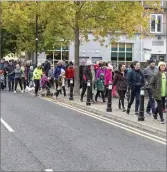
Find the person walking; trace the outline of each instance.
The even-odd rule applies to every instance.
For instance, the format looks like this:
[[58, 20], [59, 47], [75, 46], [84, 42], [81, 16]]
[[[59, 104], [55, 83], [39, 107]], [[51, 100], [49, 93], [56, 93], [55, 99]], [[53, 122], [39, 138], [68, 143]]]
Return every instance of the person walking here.
[[22, 69], [21, 69], [19, 64], [16, 64], [16, 69], [14, 70], [15, 78], [14, 76], [15, 80], [15, 88], [14, 93], [16, 93], [18, 82], [21, 89], [21, 93], [23, 93], [22, 80], [22, 73], [23, 73]]
[[85, 93], [87, 89], [87, 83], [88, 79], [90, 82], [91, 96], [91, 101], [93, 102], [92, 86], [92, 78], [93, 78], [91, 70], [92, 62], [89, 58], [86, 63], [86, 65], [83, 72], [83, 78], [82, 83], [83, 81], [82, 88], [81, 97], [80, 101], [83, 102], [83, 98]]
[[83, 58], [81, 61], [81, 65], [79, 67], [79, 72], [80, 84], [80, 88], [81, 90], [82, 86], [83, 72], [85, 67], [85, 60]]
[[9, 91], [14, 91], [14, 84], [15, 74], [14, 73], [15, 67], [12, 62], [13, 61], [9, 61], [9, 64], [7, 65], [5, 71], [6, 69], [8, 79], [8, 83]]
[[119, 102], [118, 106], [120, 110], [121, 109], [121, 105], [122, 103], [123, 112], [127, 111], [126, 110], [124, 104], [125, 95], [127, 90], [127, 77], [126, 79], [127, 75], [126, 66], [123, 64], [119, 64], [118, 71], [115, 72], [114, 80], [113, 82], [113, 86], [117, 85], [116, 86], [116, 87], [119, 97]]
[[25, 66], [26, 66], [23, 62], [21, 65], [22, 76], [21, 77], [24, 90], [25, 92], [26, 88], [26, 84], [25, 73]]
[[158, 73], [151, 78], [150, 84], [153, 94], [153, 96], [157, 103], [157, 105], [156, 109], [155, 114], [153, 114], [154, 119], [157, 119], [157, 115], [159, 112], [160, 120], [161, 124], [164, 124], [163, 112], [163, 108], [166, 108], [164, 107], [165, 105], [165, 98], [167, 95], [167, 73], [165, 72], [166, 64], [165, 62], [159, 62], [158, 67], [159, 70]]
[[110, 64], [108, 64], [108, 67], [105, 73], [105, 78], [104, 82], [105, 86], [105, 97], [108, 97], [108, 87], [110, 82], [112, 82], [112, 74], [113, 66]]
[[152, 90], [150, 86], [150, 81], [152, 77], [153, 76], [158, 73], [158, 68], [159, 67], [155, 66], [155, 64], [154, 60], [150, 59], [149, 62], [148, 60], [149, 66], [143, 70], [143, 73], [145, 78], [146, 84], [146, 88], [148, 95], [149, 98], [147, 106], [146, 111], [147, 114], [151, 115], [151, 112], [150, 112], [152, 109], [152, 113], [155, 114], [155, 101], [152, 94]]
[[48, 78], [52, 87], [54, 88], [54, 69], [52, 64], [51, 67], [51, 68], [48, 73]]
[[61, 73], [61, 69], [63, 68], [61, 61], [58, 61], [57, 66], [55, 68], [54, 72], [54, 76], [56, 84], [56, 91], [58, 87], [58, 78]]
[[73, 79], [73, 87], [74, 85], [74, 81], [75, 69], [72, 62], [70, 60], [70, 63], [67, 69], [66, 70], [66, 77], [68, 85], [69, 88], [70, 86], [70, 79]]
[[97, 103], [97, 99], [101, 92], [101, 95], [103, 102], [107, 102], [105, 100], [104, 92], [105, 88], [104, 83], [104, 75], [102, 72], [100, 75], [100, 79], [99, 77], [96, 81], [96, 86], [97, 92], [95, 96], [95, 100]]
[[127, 82], [129, 87], [131, 91], [130, 103], [129, 101], [127, 109], [127, 114], [131, 113], [130, 112], [131, 105], [133, 104], [135, 98], [136, 98], [135, 107], [135, 115], [138, 115], [139, 104], [140, 92], [141, 86], [142, 88], [145, 84], [144, 76], [140, 69], [140, 63], [138, 61], [134, 61], [136, 62], [133, 62], [134, 69], [130, 72], [129, 73], [127, 78]]
[[33, 73], [33, 77], [35, 85], [35, 96], [39, 95], [38, 94], [38, 91], [40, 87], [40, 82], [42, 75], [42, 68], [41, 63], [38, 63], [37, 68], [36, 67]]

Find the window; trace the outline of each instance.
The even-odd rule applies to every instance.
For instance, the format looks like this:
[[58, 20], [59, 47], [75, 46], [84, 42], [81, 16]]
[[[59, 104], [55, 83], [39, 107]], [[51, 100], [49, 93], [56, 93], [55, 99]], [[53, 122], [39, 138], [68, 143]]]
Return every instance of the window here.
[[161, 14], [151, 14], [150, 28], [150, 32], [153, 33], [162, 33], [163, 15]]
[[124, 62], [132, 61], [132, 44], [130, 43], [113, 43], [111, 46], [111, 61]]
[[160, 4], [161, 7], [163, 7], [163, 1], [161, 1]]

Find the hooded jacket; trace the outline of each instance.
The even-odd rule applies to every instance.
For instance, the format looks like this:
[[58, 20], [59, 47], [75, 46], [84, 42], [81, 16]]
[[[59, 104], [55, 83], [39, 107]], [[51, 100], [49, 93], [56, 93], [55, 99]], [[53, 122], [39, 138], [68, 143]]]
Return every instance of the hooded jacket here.
[[107, 69], [105, 73], [105, 78], [104, 83], [107, 87], [109, 84], [109, 82], [112, 82], [112, 71], [108, 69]]
[[119, 72], [121, 71], [115, 71], [114, 79], [113, 83], [113, 87], [116, 85], [117, 90], [122, 90], [126, 91], [127, 89], [127, 71], [124, 72], [124, 74], [123, 76], [123, 73]]
[[99, 75], [103, 73], [105, 76], [106, 68], [105, 67], [101, 67], [97, 70], [96, 75], [96, 79], [97, 79], [101, 76]]

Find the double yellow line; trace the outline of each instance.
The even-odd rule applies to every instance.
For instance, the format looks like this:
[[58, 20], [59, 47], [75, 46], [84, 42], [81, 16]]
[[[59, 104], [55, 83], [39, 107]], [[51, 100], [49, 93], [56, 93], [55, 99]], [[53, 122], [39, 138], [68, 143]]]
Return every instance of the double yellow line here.
[[132, 133], [138, 135], [142, 137], [144, 137], [153, 141], [160, 143], [164, 145], [166, 145], [166, 139], [149, 133], [138, 129], [121, 123], [119, 122], [117, 122], [111, 119], [105, 118], [107, 117], [100, 116], [90, 112], [88, 112], [84, 110], [74, 107], [70, 105], [68, 105], [64, 103], [56, 101], [53, 99], [46, 97], [48, 98], [44, 97], [40, 97], [43, 99], [56, 104], [67, 108], [80, 113], [77, 114], [83, 114], [87, 116], [91, 117], [106, 123], [117, 127]]

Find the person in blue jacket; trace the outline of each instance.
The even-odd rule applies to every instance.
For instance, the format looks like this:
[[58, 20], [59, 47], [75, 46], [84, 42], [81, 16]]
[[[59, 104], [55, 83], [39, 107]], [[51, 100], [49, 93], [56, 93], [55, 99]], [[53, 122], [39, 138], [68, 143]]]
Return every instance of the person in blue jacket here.
[[127, 109], [127, 114], [131, 113], [130, 112], [131, 105], [132, 105], [134, 101], [134, 97], [136, 99], [135, 106], [135, 115], [138, 115], [139, 105], [140, 92], [141, 86], [142, 88], [145, 84], [144, 76], [141, 70], [140, 69], [140, 64], [138, 61], [134, 61], [136, 62], [133, 62], [133, 67], [131, 71], [131, 73], [130, 71], [127, 77], [127, 82], [129, 87], [131, 91], [130, 103], [129, 101]]
[[56, 91], [58, 87], [58, 78], [61, 73], [61, 69], [63, 69], [63, 67], [61, 61], [58, 61], [57, 66], [55, 68], [54, 72], [54, 76], [56, 84]]

